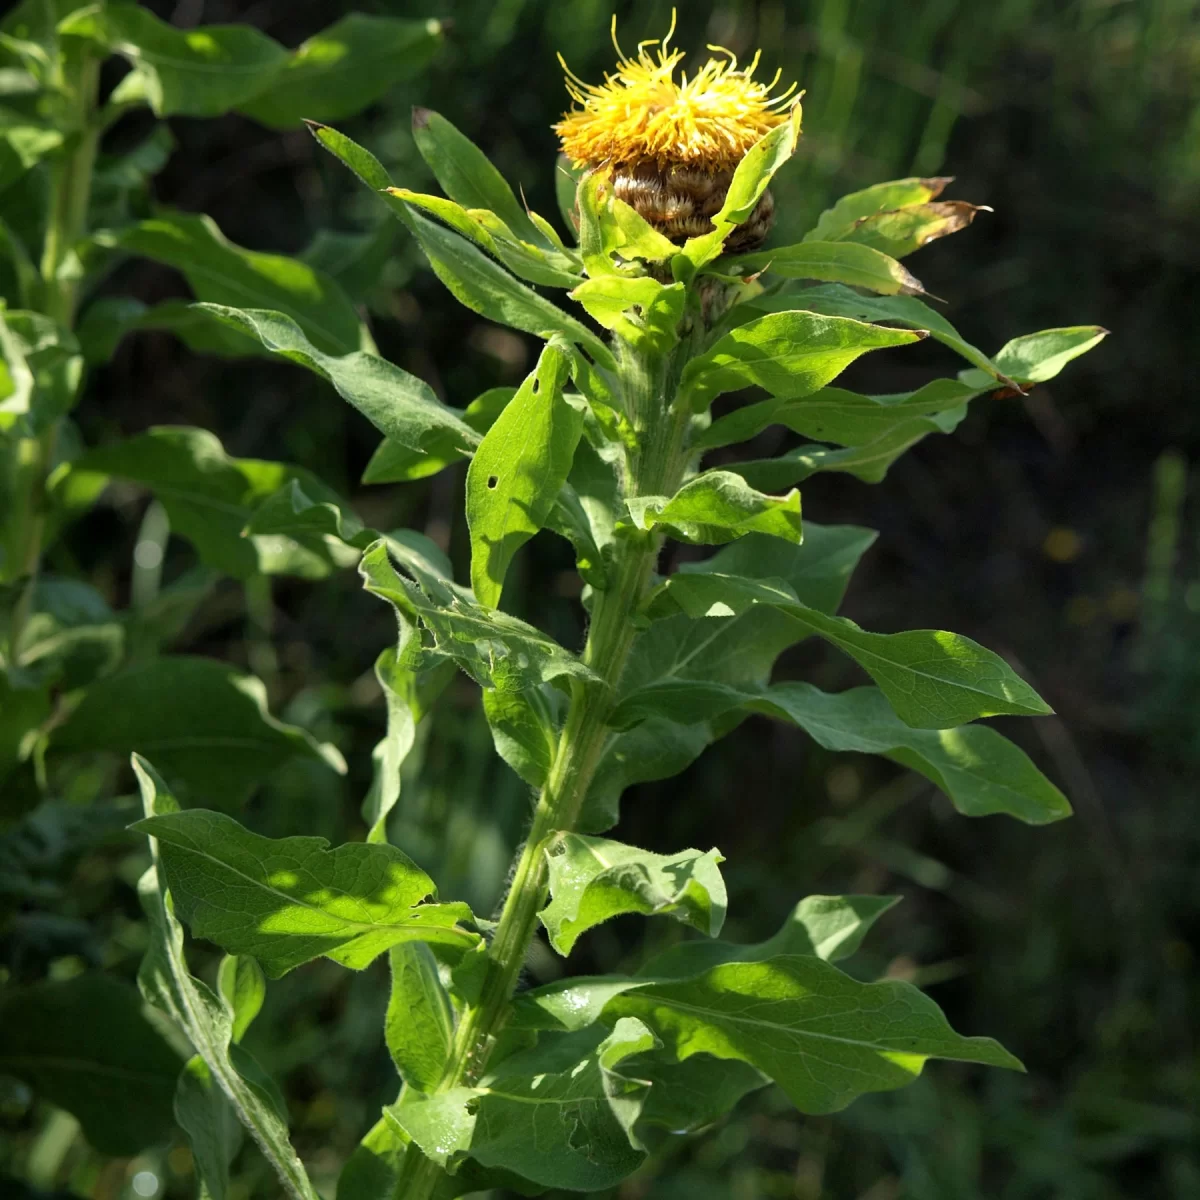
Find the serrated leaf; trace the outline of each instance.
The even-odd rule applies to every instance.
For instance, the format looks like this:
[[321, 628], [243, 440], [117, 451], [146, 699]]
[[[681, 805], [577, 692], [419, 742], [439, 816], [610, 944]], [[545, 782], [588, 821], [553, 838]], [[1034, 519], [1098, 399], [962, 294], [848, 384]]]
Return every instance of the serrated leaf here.
[[848, 232], [861, 220], [886, 209], [895, 209], [936, 199], [953, 179], [949, 177], [911, 178], [878, 183], [840, 198], [833, 206], [822, 213], [815, 227], [805, 235], [804, 241], [824, 241], [835, 240]]
[[628, 499], [627, 505], [634, 527], [645, 530], [660, 526], [682, 541], [704, 544], [722, 544], [756, 532], [796, 543], [801, 542], [800, 493], [794, 490], [783, 496], [771, 496], [757, 491], [739, 477], [727, 471], [711, 470], [689, 481], [672, 498], [649, 496]]
[[[185, 955], [183, 935], [162, 870], [159, 844], [151, 837], [150, 844], [154, 862], [138, 883], [139, 896], [150, 925], [150, 940], [139, 971], [138, 984], [145, 999], [176, 1022], [201, 1057], [240, 1119], [274, 1170], [291, 1200], [320, 1200], [289, 1141], [286, 1122], [255, 1062], [243, 1053], [236, 1065], [232, 1058], [234, 1015], [224, 1000], [190, 973]], [[133, 762], [147, 819], [179, 814], [178, 803], [148, 762], [134, 755]]]
[[241, 579], [260, 573], [294, 574], [316, 579], [330, 573], [334, 560], [324, 546], [279, 536], [243, 537], [243, 530], [260, 504], [295, 480], [301, 483], [306, 496], [321, 502], [336, 501], [336, 495], [308, 471], [286, 464], [228, 457], [217, 438], [206, 430], [183, 427], [153, 427], [140, 435], [89, 450], [50, 479], [52, 491], [59, 495], [111, 476], [146, 486], [160, 499], [169, 517], [172, 531], [192, 541], [203, 563]]
[[390, 948], [391, 989], [385, 1020], [385, 1036], [389, 1052], [405, 1084], [419, 1091], [432, 1092], [442, 1080], [454, 1036], [454, 1020], [450, 999], [440, 981], [436, 961], [429, 947], [419, 942], [411, 942]]
[[908, 344], [921, 339], [915, 332], [885, 328], [843, 318], [819, 316], [802, 311], [771, 313], [731, 330], [704, 354], [689, 361], [683, 372], [680, 387], [693, 409], [701, 410], [720, 394], [759, 385], [775, 396], [801, 397], [827, 385], [853, 361], [870, 350]]
[[992, 1039], [956, 1035], [937, 1006], [909, 984], [896, 981], [862, 984], [814, 956], [783, 954], [763, 961], [724, 963], [688, 980], [652, 983], [613, 997], [604, 1008], [605, 1020], [633, 1017], [642, 1020], [663, 1040], [666, 1051], [682, 1061], [699, 1052], [746, 1062], [770, 1076], [803, 1113], [817, 1114], [839, 1111], [862, 1093], [895, 1089], [916, 1080], [928, 1058], [944, 1058], [1020, 1070], [1022, 1064]]
[[388, 553], [397, 549], [395, 533], [386, 542], [376, 543], [364, 553], [360, 567], [366, 589], [384, 598], [414, 620], [419, 620], [433, 637], [433, 651], [452, 659], [482, 686], [519, 690], [566, 676], [596, 683], [598, 677], [576, 657], [535, 627], [498, 610], [482, 607], [469, 590], [454, 584], [445, 576], [423, 569], [410, 558], [401, 561], [418, 576], [415, 584], [398, 574]]
[[465, 953], [479, 938], [457, 925], [471, 915], [464, 904], [423, 903], [437, 892], [430, 878], [397, 848], [380, 844], [348, 843], [331, 850], [326, 839], [313, 837], [266, 838], [252, 833], [227, 816], [204, 810], [192, 809], [138, 821], [132, 828], [155, 838], [177, 910], [196, 936], [213, 941], [231, 954], [252, 954], [273, 979], [322, 954], [351, 969], [363, 969], [380, 954], [403, 941], [437, 941]]
[[789, 587], [779, 587], [771, 600], [771, 584], [712, 573], [706, 580], [692, 573], [680, 573], [667, 580], [663, 587], [689, 616], [724, 619], [760, 605], [774, 607], [798, 625], [822, 637], [852, 657], [872, 676], [904, 723], [918, 729], [946, 729], [982, 717], [998, 715], [1043, 715], [1053, 710], [1000, 657], [962, 635], [933, 630], [918, 630], [892, 634], [868, 633], [846, 618], [828, 615], [795, 600]]
[[904, 266], [888, 255], [869, 246], [848, 242], [806, 241], [793, 245], [727, 259], [722, 268], [734, 274], [746, 275], [764, 271], [781, 278], [812, 279], [862, 288], [882, 295], [917, 294], [925, 292], [923, 286]]
[[506, 572], [516, 550], [543, 527], [567, 478], [583, 428], [583, 414], [564, 398], [563, 389], [568, 377], [569, 357], [552, 343], [544, 349], [535, 368], [483, 438], [468, 467], [466, 486], [466, 515], [471, 538], [471, 582], [478, 602], [492, 609], [499, 604]]
[[198, 301], [241, 309], [279, 312], [302, 329], [304, 336], [325, 353], [336, 356], [374, 348], [351, 300], [335, 281], [299, 259], [244, 249], [228, 241], [210, 217], [179, 213], [165, 212], [123, 228], [94, 235], [98, 244], [150, 258], [182, 272]]
[[152, 659], [96, 681], [86, 690], [80, 703], [50, 734], [49, 750], [66, 753], [110, 751], [124, 756], [134, 751], [156, 755], [168, 775], [186, 785], [189, 793], [228, 808], [238, 808], [252, 789], [275, 768], [295, 757], [319, 761], [341, 772], [346, 768], [334, 747], [320, 743], [303, 729], [277, 720], [268, 711], [265, 687], [260, 681], [216, 660], [185, 655]]
[[309, 342], [301, 328], [285, 314], [265, 310], [229, 308], [211, 304], [197, 306], [223, 322], [256, 338], [267, 350], [311, 370], [332, 384], [337, 392], [388, 437], [415, 451], [441, 453], [451, 449], [465, 454], [478, 444], [479, 436], [459, 412], [441, 403], [423, 380], [364, 350], [342, 355], [326, 355]]
[[546, 851], [551, 900], [538, 915], [555, 950], [568, 956], [581, 934], [618, 914], [634, 912], [646, 915], [669, 915], [714, 937], [720, 934], [728, 901], [718, 865], [724, 859], [716, 849], [704, 853], [690, 849], [671, 855], [661, 855], [605, 839], [564, 832]]
[[75, 1115], [91, 1145], [105, 1155], [129, 1156], [166, 1137], [171, 1131], [171, 1105], [181, 1060], [142, 1015], [140, 999], [132, 987], [110, 976], [91, 971], [73, 978], [5, 988], [0, 998], [0, 1071], [24, 1081], [41, 1097]]
[[304, 117], [325, 122], [350, 117], [380, 98], [398, 82], [413, 76], [427, 64], [443, 41], [442, 24], [435, 20], [408, 20], [351, 12], [309, 39], [290, 54], [280, 70], [251, 99], [238, 105], [241, 112], [271, 127], [282, 128], [298, 125]]
[[288, 54], [281, 45], [249, 25], [213, 25], [189, 30], [175, 29], [138, 4], [111, 3], [82, 9], [66, 18], [59, 31], [95, 40], [129, 60], [132, 69], [115, 90], [112, 98], [115, 103], [147, 102], [158, 116], [177, 115], [212, 117], [231, 110], [263, 90], [284, 67]]
[[431, 1095], [408, 1095], [384, 1112], [436, 1162], [451, 1169], [465, 1157], [485, 1168], [509, 1171], [542, 1186], [589, 1192], [615, 1186], [641, 1164], [645, 1156], [632, 1133], [648, 1087], [620, 1070], [623, 1060], [652, 1048], [656, 1040], [639, 1020], [618, 1022], [610, 1033], [603, 1029], [544, 1038], [536, 1047], [509, 1057], [476, 1088], [457, 1087]]

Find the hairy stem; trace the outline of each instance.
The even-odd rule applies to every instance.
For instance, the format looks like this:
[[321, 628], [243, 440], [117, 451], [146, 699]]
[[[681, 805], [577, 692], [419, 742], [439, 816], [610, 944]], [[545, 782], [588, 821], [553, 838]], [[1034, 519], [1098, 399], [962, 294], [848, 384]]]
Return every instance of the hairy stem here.
[[[441, 1089], [473, 1084], [483, 1072], [495, 1037], [502, 1027], [548, 894], [546, 850], [557, 834], [575, 829], [591, 781], [611, 732], [606, 722], [638, 631], [632, 621], [651, 581], [662, 539], [649, 533], [617, 539], [609, 587], [595, 593], [583, 661], [600, 677], [601, 684], [573, 683], [571, 700], [549, 775], [538, 797], [528, 837], [520, 852], [489, 953], [489, 964], [479, 1002], [462, 1016]], [[646, 360], [626, 346], [618, 346], [622, 385], [629, 414], [638, 435], [638, 449], [630, 455], [625, 486], [626, 496], [673, 494], [681, 481], [686, 460], [683, 445], [689, 414], [671, 408], [677, 381], [676, 359]], [[410, 1148], [394, 1195], [409, 1200], [430, 1200], [441, 1173], [436, 1165]]]

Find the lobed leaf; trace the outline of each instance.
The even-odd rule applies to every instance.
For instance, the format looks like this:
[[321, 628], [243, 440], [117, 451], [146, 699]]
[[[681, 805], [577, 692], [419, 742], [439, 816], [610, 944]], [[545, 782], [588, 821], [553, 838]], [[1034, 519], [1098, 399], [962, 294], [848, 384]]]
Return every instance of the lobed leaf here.
[[256, 835], [223, 814], [195, 809], [145, 818], [131, 827], [155, 838], [176, 908], [195, 936], [208, 939], [234, 954], [252, 954], [273, 979], [321, 955], [353, 969], [362, 969], [387, 949], [406, 941], [436, 941], [463, 953], [477, 943], [479, 936], [458, 926], [471, 915], [464, 904], [423, 903], [437, 891], [429, 877], [396, 848], [381, 844], [347, 843], [330, 851], [326, 839], [314, 837], [267, 838]]
[[714, 937], [719, 934], [727, 906], [725, 887], [717, 865], [724, 859], [715, 849], [705, 853], [690, 849], [671, 855], [661, 855], [605, 839], [562, 832], [546, 852], [551, 900], [538, 915], [555, 950], [566, 957], [584, 932], [617, 915], [633, 912], [649, 915], [669, 915]]

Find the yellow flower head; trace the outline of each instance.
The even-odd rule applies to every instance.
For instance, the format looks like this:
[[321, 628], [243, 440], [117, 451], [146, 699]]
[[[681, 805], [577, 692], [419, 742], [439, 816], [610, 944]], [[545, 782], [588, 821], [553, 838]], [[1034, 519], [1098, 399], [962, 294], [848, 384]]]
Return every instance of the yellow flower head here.
[[772, 98], [779, 74], [768, 84], [753, 80], [760, 54], [745, 68], [739, 69], [735, 54], [718, 46], [707, 48], [725, 57], [711, 58], [690, 78], [682, 71], [677, 82], [674, 74], [685, 53], [669, 48], [675, 22], [664, 39], [641, 42], [636, 59], [625, 56], [616, 42], [614, 17], [613, 41], [618, 53], [618, 69], [601, 85], [587, 84], [574, 75], [559, 56], [567, 77], [567, 89], [578, 106], [554, 126], [564, 152], [576, 166], [655, 164], [659, 167], [692, 166], [712, 171], [731, 169], [764, 134], [784, 122], [795, 85]]

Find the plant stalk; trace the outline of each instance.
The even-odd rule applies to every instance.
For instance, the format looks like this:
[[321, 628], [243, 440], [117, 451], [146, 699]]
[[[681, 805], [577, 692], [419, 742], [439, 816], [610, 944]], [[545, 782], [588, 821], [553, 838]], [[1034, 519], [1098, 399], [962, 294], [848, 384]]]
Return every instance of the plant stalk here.
[[[548, 894], [546, 851], [557, 834], [575, 829], [591, 782], [611, 733], [607, 720], [637, 632], [633, 619], [651, 583], [662, 539], [649, 532], [616, 539], [610, 586], [593, 596], [591, 621], [582, 658], [602, 682], [585, 684], [573, 680], [571, 700], [548, 777], [539, 795], [528, 836], [519, 854], [489, 953], [489, 964], [478, 1003], [467, 1010], [460, 1022], [440, 1090], [473, 1085], [483, 1073], [492, 1046], [507, 1017], [513, 995]], [[617, 346], [625, 402], [638, 437], [638, 449], [629, 454], [625, 496], [671, 495], [679, 487], [686, 464], [684, 441], [690, 414], [671, 407], [687, 343], [667, 360], [645, 359], [626, 345]], [[430, 1200], [442, 1172], [436, 1164], [410, 1147], [393, 1196], [407, 1200]]]

